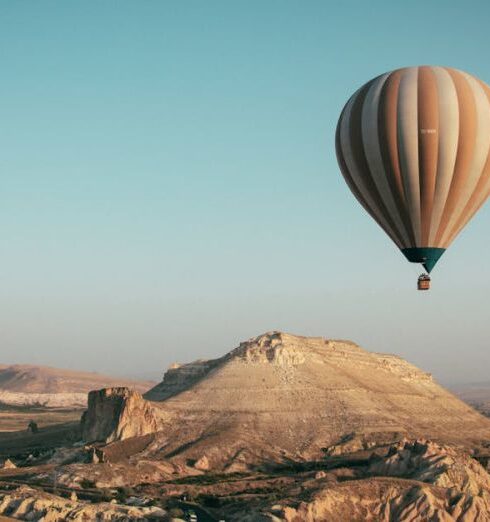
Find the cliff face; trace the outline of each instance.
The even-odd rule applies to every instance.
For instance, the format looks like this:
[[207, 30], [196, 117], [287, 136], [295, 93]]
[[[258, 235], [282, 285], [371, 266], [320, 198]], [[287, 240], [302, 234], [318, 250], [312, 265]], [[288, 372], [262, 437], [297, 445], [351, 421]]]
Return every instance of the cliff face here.
[[174, 363], [164, 374], [163, 381], [144, 394], [144, 398], [153, 401], [162, 401], [187, 389], [201, 380], [214, 368], [220, 365], [221, 359], [215, 360], [200, 360], [185, 364]]
[[157, 422], [154, 410], [150, 403], [146, 402], [139, 393], [123, 387], [108, 388], [90, 392], [88, 396], [88, 409], [82, 417], [82, 437], [87, 443], [96, 441], [108, 443], [113, 441], [146, 435], [157, 431]]

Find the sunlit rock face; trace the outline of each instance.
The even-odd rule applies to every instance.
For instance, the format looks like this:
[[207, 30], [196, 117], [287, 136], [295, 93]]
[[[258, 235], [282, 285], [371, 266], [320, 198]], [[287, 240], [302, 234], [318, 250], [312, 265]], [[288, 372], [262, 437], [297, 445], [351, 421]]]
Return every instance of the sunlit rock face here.
[[88, 408], [82, 419], [82, 436], [85, 442], [108, 442], [146, 435], [155, 432], [157, 428], [156, 418], [151, 404], [144, 400], [139, 393], [124, 387], [106, 388], [90, 392], [88, 396]]

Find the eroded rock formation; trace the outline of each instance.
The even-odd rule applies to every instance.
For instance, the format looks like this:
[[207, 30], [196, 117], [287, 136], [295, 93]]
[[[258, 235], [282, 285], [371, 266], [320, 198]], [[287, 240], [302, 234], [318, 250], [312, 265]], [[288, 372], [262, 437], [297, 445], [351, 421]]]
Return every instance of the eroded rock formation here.
[[0, 469], [14, 469], [18, 467], [16, 466], [11, 460], [7, 458], [3, 463], [0, 463]]
[[26, 486], [22, 486], [11, 492], [0, 492], [0, 513], [8, 513], [10, 517], [22, 520], [38, 520], [60, 522], [69, 520], [88, 521], [105, 520], [125, 522], [129, 520], [168, 520], [166, 512], [158, 507], [137, 507], [104, 502], [93, 504], [78, 501], [75, 493], [70, 500]]
[[[248, 515], [250, 520], [281, 520], [289, 522], [314, 522], [320, 520], [348, 520], [352, 522], [374, 521], [379, 522], [411, 522], [420, 521], [459, 522], [488, 522], [490, 518], [490, 476], [479, 463], [456, 448], [425, 440], [405, 440], [391, 446], [385, 456], [376, 458], [365, 470], [358, 470], [356, 480], [337, 482], [330, 480], [327, 487], [320, 482], [312, 487], [312, 493], [309, 498], [298, 503], [290, 498], [283, 499], [282, 503], [260, 512], [253, 512]], [[315, 479], [328, 478], [328, 473], [316, 473]]]
[[157, 423], [154, 410], [150, 403], [144, 400], [139, 393], [123, 387], [107, 388], [90, 392], [88, 398], [88, 409], [82, 417], [82, 436], [85, 442], [109, 442], [147, 435], [157, 431]]
[[463, 492], [476, 495], [483, 490], [490, 492], [490, 477], [485, 469], [474, 459], [464, 452], [453, 447], [422, 439], [414, 441], [404, 440], [392, 445], [387, 456], [379, 459], [374, 458], [368, 469], [369, 474], [381, 476], [408, 477], [446, 488], [454, 487]]

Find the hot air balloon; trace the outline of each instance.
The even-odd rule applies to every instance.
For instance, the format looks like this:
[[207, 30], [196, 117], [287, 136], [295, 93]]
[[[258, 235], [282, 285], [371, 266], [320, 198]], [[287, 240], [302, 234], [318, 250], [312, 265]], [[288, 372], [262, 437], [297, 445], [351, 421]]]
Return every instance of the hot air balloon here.
[[[419, 263], [430, 273], [442, 255], [462, 229], [485, 202], [490, 193], [490, 88], [478, 78], [459, 70], [437, 66], [405, 67], [380, 75], [367, 83], [352, 95], [343, 109], [338, 122], [336, 134], [336, 149], [339, 166], [349, 188], [360, 203], [393, 241], [410, 262]], [[430, 285], [429, 275], [424, 273], [419, 282], [419, 289], [428, 289]]]

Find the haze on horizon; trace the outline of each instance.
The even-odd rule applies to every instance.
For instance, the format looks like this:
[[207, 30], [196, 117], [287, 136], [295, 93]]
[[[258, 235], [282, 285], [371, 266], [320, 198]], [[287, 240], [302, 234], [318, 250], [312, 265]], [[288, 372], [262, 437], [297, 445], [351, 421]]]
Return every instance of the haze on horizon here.
[[0, 5], [0, 46], [2, 59], [1, 106], [0, 273], [0, 363], [31, 363], [126, 375], [162, 372], [171, 362], [216, 357], [250, 337], [272, 330], [354, 340], [366, 349], [398, 354], [445, 382], [487, 380], [490, 276], [490, 206], [483, 208], [444, 255], [433, 273], [433, 290], [422, 295], [414, 289], [420, 268], [409, 263], [353, 198], [340, 175], [335, 156], [334, 131], [341, 108], [355, 89], [376, 75], [398, 67], [426, 63], [459, 67], [490, 83], [488, 28], [490, 6], [482, 0], [463, 10], [460, 2], [406, 4], [349, 2], [337, 6], [329, 2], [157, 2], [89, 2], [78, 3], [6, 1]]

